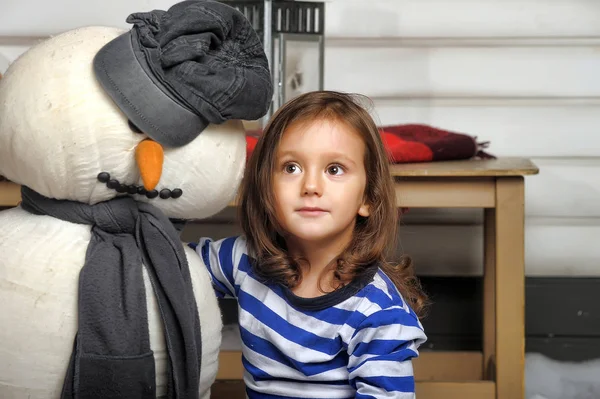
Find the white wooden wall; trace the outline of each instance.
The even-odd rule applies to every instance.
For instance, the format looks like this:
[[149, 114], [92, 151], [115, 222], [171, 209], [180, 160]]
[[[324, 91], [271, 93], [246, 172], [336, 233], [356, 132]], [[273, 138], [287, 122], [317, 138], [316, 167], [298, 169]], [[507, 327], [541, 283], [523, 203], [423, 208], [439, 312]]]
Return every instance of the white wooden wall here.
[[[528, 275], [600, 275], [600, 0], [332, 0], [327, 2], [325, 84], [328, 89], [360, 92], [374, 98], [376, 116], [381, 124], [423, 123], [475, 135], [491, 142], [490, 152], [497, 156], [530, 156], [541, 169], [540, 175], [526, 178], [526, 269]], [[125, 18], [130, 12], [169, 7], [175, 1], [157, 0], [54, 0], [30, 0], [23, 2], [0, 0], [0, 70], [38, 40], [74, 27], [88, 25], [106, 25], [126, 27]], [[411, 210], [405, 219], [400, 248], [414, 257], [421, 274], [468, 275], [481, 273], [482, 240], [481, 213], [475, 210]], [[221, 218], [187, 229], [186, 236], [206, 235], [218, 237], [235, 232], [226, 213]], [[311, 56], [298, 54], [294, 65], [309, 82], [313, 76]]]

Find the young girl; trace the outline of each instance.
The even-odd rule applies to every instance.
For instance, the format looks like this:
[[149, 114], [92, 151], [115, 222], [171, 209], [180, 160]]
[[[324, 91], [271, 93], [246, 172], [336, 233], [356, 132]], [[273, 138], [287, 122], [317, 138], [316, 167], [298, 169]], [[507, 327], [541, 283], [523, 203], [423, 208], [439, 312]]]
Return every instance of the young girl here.
[[265, 130], [249, 160], [240, 191], [240, 219], [244, 235], [218, 241], [202, 238], [196, 248], [211, 273], [217, 295], [237, 297], [239, 305], [239, 322], [243, 346], [244, 377], [248, 398], [413, 398], [415, 387], [411, 359], [419, 355], [417, 349], [426, 339], [417, 315], [422, 309], [424, 297], [408, 263], [396, 265], [386, 261], [385, 254], [396, 235], [397, 213], [394, 188], [384, 147], [375, 123], [353, 96], [335, 92], [312, 92], [293, 99], [278, 110]]

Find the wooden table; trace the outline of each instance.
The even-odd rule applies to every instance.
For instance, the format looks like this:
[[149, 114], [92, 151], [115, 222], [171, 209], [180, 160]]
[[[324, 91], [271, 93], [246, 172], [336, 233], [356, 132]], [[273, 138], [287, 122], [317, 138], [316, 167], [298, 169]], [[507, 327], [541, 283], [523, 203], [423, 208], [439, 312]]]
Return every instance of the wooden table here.
[[[524, 280], [524, 176], [538, 173], [537, 167], [527, 159], [513, 158], [503, 158], [495, 160], [459, 161], [392, 165], [392, 173], [396, 180], [397, 203], [399, 207], [420, 208], [484, 208], [484, 245], [483, 352], [421, 352], [421, 356], [414, 361], [418, 399], [524, 399], [524, 307], [525, 303]], [[213, 389], [213, 398], [231, 398], [244, 397], [242, 380], [243, 369], [239, 351], [222, 352], [218, 376]], [[14, 206], [20, 199], [17, 185], [0, 181], [0, 206]]]
[[505, 158], [494, 160], [443, 162], [438, 163], [395, 165], [391, 170], [397, 181], [398, 205], [406, 207], [464, 207], [484, 209], [483, 350], [480, 361], [473, 363], [473, 377], [479, 376], [480, 380], [464, 382], [451, 392], [434, 392], [433, 386], [422, 389], [433, 395], [421, 395], [420, 398], [478, 398], [515, 399], [524, 398], [525, 308], [524, 225], [524, 176], [538, 174], [538, 168], [527, 159]]

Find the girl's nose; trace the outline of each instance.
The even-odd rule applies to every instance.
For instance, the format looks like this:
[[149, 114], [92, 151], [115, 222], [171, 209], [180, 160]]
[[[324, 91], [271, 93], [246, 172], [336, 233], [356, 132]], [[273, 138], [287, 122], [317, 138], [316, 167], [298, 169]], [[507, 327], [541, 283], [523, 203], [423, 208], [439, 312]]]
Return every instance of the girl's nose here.
[[306, 172], [304, 177], [302, 190], [304, 195], [315, 195], [320, 196], [322, 193], [322, 186], [323, 186], [321, 173], [316, 172]]

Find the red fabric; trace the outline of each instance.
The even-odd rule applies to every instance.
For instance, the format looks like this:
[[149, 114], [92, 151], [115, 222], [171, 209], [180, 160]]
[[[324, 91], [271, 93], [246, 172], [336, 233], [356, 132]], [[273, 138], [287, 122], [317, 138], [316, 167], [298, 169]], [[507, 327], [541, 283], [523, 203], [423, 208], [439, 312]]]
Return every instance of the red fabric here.
[[256, 136], [247, 133], [246, 138], [246, 147], [247, 159], [249, 159], [257, 143], [258, 139]]
[[430, 147], [423, 143], [416, 141], [409, 141], [402, 137], [391, 132], [383, 130], [381, 132], [383, 142], [392, 163], [405, 163], [414, 162], [433, 161], [433, 153]]
[[421, 124], [404, 124], [406, 125], [385, 126], [380, 129], [382, 133], [386, 147], [390, 153], [391, 161], [395, 163], [452, 160], [467, 159], [475, 157], [479, 152], [481, 146], [477, 143], [476, 138], [465, 134], [457, 133]]
[[[478, 143], [475, 137], [464, 134], [449, 131], [422, 124], [405, 124], [380, 127], [380, 131], [384, 145], [389, 154], [390, 162], [395, 163], [407, 163], [465, 159], [476, 157], [489, 158], [495, 158], [491, 155], [486, 153], [482, 149], [486, 148], [489, 143]], [[249, 158], [256, 145], [260, 131], [248, 132], [246, 139], [247, 145], [247, 154]]]

